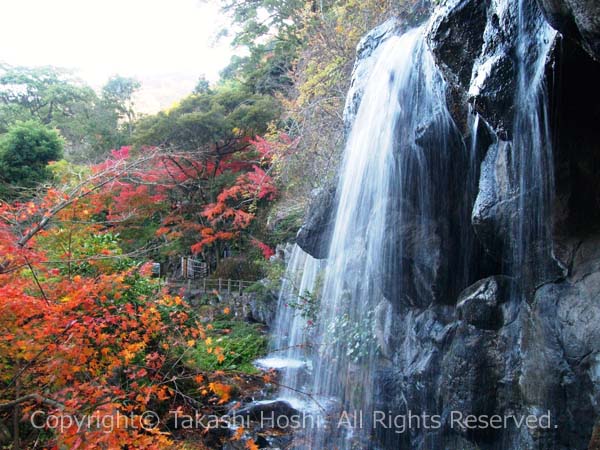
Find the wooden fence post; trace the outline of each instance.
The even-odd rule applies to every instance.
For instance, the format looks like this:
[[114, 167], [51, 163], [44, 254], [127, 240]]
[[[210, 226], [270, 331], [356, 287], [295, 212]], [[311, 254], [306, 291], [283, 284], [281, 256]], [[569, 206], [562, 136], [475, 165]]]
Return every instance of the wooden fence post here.
[[228, 294], [231, 294], [232, 284], [232, 283], [231, 279], [228, 279], [227, 290]]
[[241, 297], [243, 289], [243, 284], [242, 280], [239, 280], [239, 294]]
[[222, 280], [220, 277], [218, 280], [218, 288], [219, 294], [222, 290]]

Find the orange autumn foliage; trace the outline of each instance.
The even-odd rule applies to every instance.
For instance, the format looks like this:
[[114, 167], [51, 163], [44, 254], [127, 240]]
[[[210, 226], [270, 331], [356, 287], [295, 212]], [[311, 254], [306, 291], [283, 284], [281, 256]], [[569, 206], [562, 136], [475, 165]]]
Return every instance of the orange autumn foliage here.
[[[0, 363], [0, 405], [11, 403], [20, 395], [24, 398], [20, 406], [24, 422], [35, 411], [41, 409], [58, 417], [83, 419], [92, 426], [72, 425], [49, 431], [48, 448], [119, 448], [162, 449], [174, 445], [167, 431], [144, 423], [144, 413], [162, 403], [175, 401], [177, 385], [168, 375], [174, 364], [169, 353], [171, 348], [184, 347], [197, 339], [205, 339], [204, 327], [190, 314], [190, 309], [181, 298], [168, 295], [150, 277], [149, 264], [139, 264], [121, 255], [111, 236], [111, 227], [90, 221], [90, 210], [103, 201], [103, 193], [91, 186], [69, 193], [51, 190], [42, 198], [12, 205], [0, 202]], [[197, 384], [210, 387], [222, 404], [230, 400], [231, 387], [221, 382], [209, 383], [209, 376], [196, 375]], [[0, 420], [5, 420], [12, 410], [0, 408]]]

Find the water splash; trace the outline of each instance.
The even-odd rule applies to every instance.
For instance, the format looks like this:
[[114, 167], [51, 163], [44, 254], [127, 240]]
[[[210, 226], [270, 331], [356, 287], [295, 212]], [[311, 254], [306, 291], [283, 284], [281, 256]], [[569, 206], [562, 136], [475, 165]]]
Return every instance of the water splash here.
[[257, 365], [264, 368], [273, 368], [281, 371], [279, 398], [288, 401], [293, 407], [304, 409], [311, 409], [310, 399], [305, 396], [307, 377], [313, 366], [310, 359], [311, 350], [308, 330], [310, 329], [314, 305], [315, 289], [322, 262], [305, 253], [298, 245], [294, 245], [283, 277], [278, 299], [277, 316], [273, 330], [269, 356], [256, 361]]

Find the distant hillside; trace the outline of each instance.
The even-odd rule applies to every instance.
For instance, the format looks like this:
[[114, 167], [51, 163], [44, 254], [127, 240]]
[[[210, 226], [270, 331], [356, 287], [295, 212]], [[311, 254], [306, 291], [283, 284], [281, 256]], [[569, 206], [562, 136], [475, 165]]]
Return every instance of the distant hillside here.
[[135, 109], [138, 113], [149, 114], [153, 114], [159, 111], [170, 107], [179, 100], [192, 92], [196, 84], [200, 74], [186, 73], [170, 73], [150, 75], [135, 76], [142, 84], [141, 88], [135, 95]]

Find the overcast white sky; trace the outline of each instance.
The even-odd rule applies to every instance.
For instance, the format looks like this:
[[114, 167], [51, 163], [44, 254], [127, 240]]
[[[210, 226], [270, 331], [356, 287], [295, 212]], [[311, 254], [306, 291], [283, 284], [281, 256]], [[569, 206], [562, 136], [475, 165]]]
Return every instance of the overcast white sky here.
[[0, 61], [14, 65], [51, 65], [78, 69], [79, 76], [94, 86], [102, 85], [109, 76], [116, 74], [146, 78], [168, 73], [184, 73], [196, 77], [205, 74], [209, 80], [217, 80], [219, 71], [229, 62], [232, 52], [225, 41], [213, 47], [214, 36], [220, 28], [228, 25], [227, 19], [219, 14], [217, 5], [199, 0], [0, 0]]

